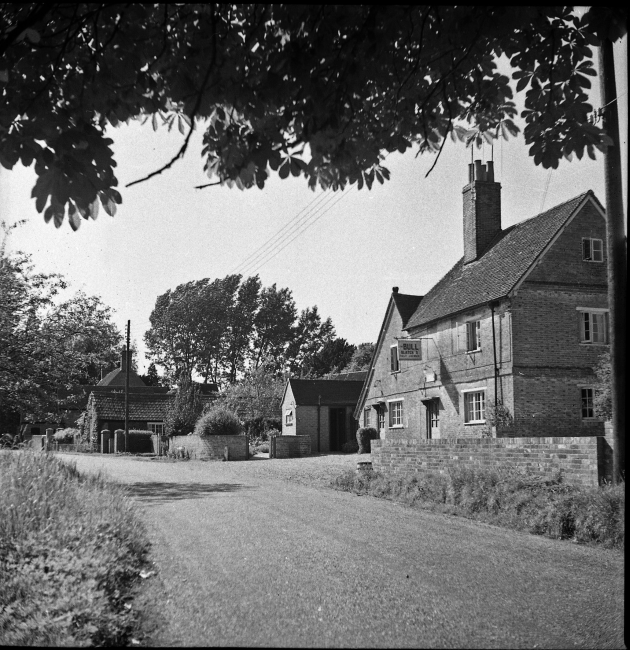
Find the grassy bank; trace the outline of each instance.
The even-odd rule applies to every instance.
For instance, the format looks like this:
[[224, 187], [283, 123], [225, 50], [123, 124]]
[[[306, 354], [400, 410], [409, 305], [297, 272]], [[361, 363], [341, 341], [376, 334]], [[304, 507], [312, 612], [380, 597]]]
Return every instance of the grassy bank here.
[[148, 546], [146, 535], [122, 489], [100, 478], [80, 474], [73, 463], [63, 462], [50, 454], [27, 452], [0, 453], [0, 638], [0, 644], [56, 646], [126, 645], [133, 621], [130, 604], [125, 605], [131, 588], [140, 571]]
[[413, 476], [385, 476], [373, 471], [347, 472], [334, 479], [331, 484], [336, 489], [403, 502], [416, 507], [477, 519], [485, 522], [560, 539], [569, 539], [579, 542], [601, 544], [610, 548], [622, 548], [624, 540], [625, 485], [586, 488], [563, 484], [560, 474], [549, 480], [543, 480], [533, 475], [513, 470], [480, 470], [456, 469], [444, 474], [420, 474]]

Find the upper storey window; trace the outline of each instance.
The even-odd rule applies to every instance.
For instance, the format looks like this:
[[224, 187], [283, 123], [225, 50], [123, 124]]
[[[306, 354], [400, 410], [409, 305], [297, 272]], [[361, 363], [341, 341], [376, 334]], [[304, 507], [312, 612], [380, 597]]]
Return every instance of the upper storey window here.
[[593, 262], [603, 262], [603, 242], [601, 239], [587, 238], [582, 238], [582, 246], [583, 260]]

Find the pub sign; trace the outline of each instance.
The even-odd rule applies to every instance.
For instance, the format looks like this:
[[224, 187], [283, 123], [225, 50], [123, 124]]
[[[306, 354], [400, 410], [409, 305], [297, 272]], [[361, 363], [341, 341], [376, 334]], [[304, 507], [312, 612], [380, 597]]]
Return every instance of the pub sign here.
[[398, 356], [400, 361], [409, 360], [421, 360], [421, 339], [398, 339]]

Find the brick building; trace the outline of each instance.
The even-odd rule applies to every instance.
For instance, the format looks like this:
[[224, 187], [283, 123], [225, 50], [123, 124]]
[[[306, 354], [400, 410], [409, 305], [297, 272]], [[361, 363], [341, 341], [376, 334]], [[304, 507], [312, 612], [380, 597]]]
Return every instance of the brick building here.
[[[594, 371], [599, 355], [608, 349], [608, 325], [605, 212], [591, 190], [507, 229], [501, 229], [501, 185], [494, 180], [493, 163], [469, 165], [469, 182], [463, 189], [464, 256], [424, 297], [400, 294], [395, 286], [388, 306], [369, 373], [355, 411], [355, 418], [379, 429], [381, 438], [401, 437], [436, 438], [552, 436], [591, 436], [604, 434], [604, 424], [593, 415]], [[499, 427], [491, 427], [495, 410], [504, 415]]]
[[358, 379], [347, 379], [341, 376], [337, 379], [306, 379], [288, 378], [282, 398], [282, 435], [311, 435], [311, 448], [313, 452], [341, 451], [343, 444], [355, 439], [357, 423], [353, 415], [363, 384], [363, 380], [358, 373], [353, 373]]

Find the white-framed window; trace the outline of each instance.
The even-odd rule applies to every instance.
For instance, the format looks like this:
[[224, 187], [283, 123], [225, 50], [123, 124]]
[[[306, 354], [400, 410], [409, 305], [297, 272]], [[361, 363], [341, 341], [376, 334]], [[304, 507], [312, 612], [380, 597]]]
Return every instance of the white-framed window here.
[[403, 400], [398, 400], [396, 401], [391, 401], [388, 403], [389, 417], [389, 428], [398, 428], [403, 427]]
[[379, 431], [384, 429], [385, 427], [385, 410], [383, 406], [380, 406], [377, 411], [378, 417], [378, 427]]
[[154, 434], [164, 435], [165, 431], [165, 426], [163, 422], [147, 422], [147, 428]]
[[394, 345], [390, 346], [390, 372], [394, 373], [399, 371], [400, 369], [398, 353], [398, 347], [397, 343]]
[[603, 242], [601, 239], [587, 238], [582, 238], [582, 252], [584, 261], [597, 262], [603, 262]]
[[595, 418], [594, 405], [594, 391], [593, 387], [581, 387], [581, 415], [582, 419], [591, 419]]
[[464, 420], [465, 424], [470, 424], [485, 423], [485, 389], [479, 390], [464, 391]]
[[363, 426], [365, 427], [369, 427], [371, 422], [371, 407], [366, 407], [364, 408], [363, 417]]
[[464, 322], [459, 322], [457, 331], [458, 339], [458, 351], [473, 352], [481, 350], [480, 326], [480, 320], [472, 320]]
[[579, 310], [580, 324], [580, 339], [581, 343], [590, 344], [608, 344], [608, 315], [607, 310]]
[[285, 425], [288, 426], [292, 426], [294, 421], [294, 416], [293, 409], [287, 409], [285, 412]]

